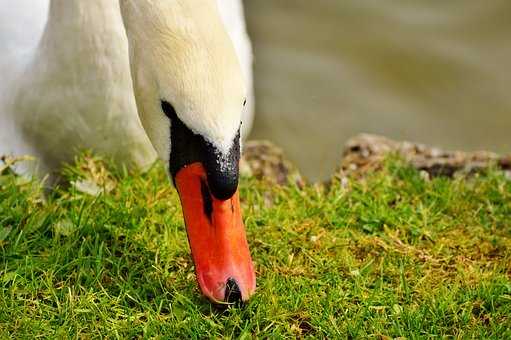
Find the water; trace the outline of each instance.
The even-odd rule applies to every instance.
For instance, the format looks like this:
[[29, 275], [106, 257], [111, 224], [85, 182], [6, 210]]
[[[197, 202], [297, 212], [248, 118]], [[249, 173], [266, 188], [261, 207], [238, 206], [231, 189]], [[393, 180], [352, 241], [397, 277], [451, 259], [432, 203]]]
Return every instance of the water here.
[[253, 138], [269, 138], [284, 147], [289, 157], [299, 165], [305, 175], [313, 179], [325, 178], [332, 172], [341, 156], [342, 147], [347, 138], [361, 132], [379, 133], [393, 138], [412, 140], [451, 149], [488, 149], [503, 153], [511, 153], [511, 2], [507, 0], [482, 1], [478, 0], [422, 1], [417, 0], [371, 1], [349, 0], [247, 0], [246, 7], [249, 30], [254, 42], [257, 104], [257, 116]]

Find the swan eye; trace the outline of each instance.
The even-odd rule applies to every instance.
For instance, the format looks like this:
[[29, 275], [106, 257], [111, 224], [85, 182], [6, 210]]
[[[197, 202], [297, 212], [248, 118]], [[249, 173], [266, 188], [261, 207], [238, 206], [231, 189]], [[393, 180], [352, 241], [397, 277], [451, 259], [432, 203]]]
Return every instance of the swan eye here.
[[164, 100], [161, 101], [161, 106], [162, 110], [165, 114], [170, 120], [175, 120], [176, 117], [177, 119], [177, 114], [173, 106], [168, 102]]
[[247, 99], [244, 99], [243, 106], [245, 107], [247, 103]]

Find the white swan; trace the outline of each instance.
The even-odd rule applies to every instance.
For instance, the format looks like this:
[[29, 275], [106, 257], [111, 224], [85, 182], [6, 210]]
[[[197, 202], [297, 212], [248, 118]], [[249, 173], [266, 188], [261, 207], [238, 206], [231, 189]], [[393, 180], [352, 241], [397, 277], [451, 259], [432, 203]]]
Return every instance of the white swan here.
[[[251, 113], [246, 81], [251, 80], [250, 65], [250, 46], [247, 39], [239, 0], [218, 0], [221, 16], [215, 0], [50, 0], [49, 17], [40, 41], [28, 55], [28, 61], [22, 65], [21, 76], [9, 78], [12, 83], [4, 83], [0, 127], [1, 143], [15, 152], [28, 151], [41, 158], [42, 171], [52, 171], [64, 161], [70, 161], [79, 148], [90, 148], [120, 160], [143, 165], [153, 160], [154, 152], [147, 137], [166, 164], [179, 192], [199, 285], [203, 293], [213, 301], [220, 302], [248, 299], [255, 289], [255, 276], [241, 217], [237, 187], [240, 150], [240, 127], [243, 114]], [[6, 20], [17, 14], [5, 0], [0, 0], [0, 11]], [[13, 69], [15, 65], [3, 62], [2, 72]], [[238, 41], [237, 50], [232, 44]]]
[[[21, 0], [14, 2], [7, 0], [0, 0], [0, 46], [5, 51], [0, 56], [0, 72], [2, 79], [0, 86], [0, 154], [35, 154], [39, 160], [39, 174], [45, 174], [58, 169], [62, 162], [71, 162], [79, 149], [92, 149], [97, 152], [112, 157], [119, 162], [144, 167], [155, 159], [155, 154], [140, 125], [134, 99], [129, 68], [127, 40], [120, 13], [118, 0], [89, 1], [71, 0]], [[218, 0], [219, 9], [226, 29], [234, 43], [246, 82], [247, 94], [247, 103], [243, 113], [243, 136], [247, 135], [252, 125], [253, 107], [252, 78], [252, 54], [250, 41], [246, 32], [241, 0]]]

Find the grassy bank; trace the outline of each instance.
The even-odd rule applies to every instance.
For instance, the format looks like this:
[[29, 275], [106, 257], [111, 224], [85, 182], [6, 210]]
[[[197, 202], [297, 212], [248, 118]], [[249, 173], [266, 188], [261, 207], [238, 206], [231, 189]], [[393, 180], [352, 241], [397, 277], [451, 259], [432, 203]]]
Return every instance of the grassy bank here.
[[[258, 292], [248, 305], [223, 311], [216, 310], [198, 294], [177, 196], [159, 165], [146, 174], [133, 176], [85, 158], [76, 166], [66, 170], [65, 175], [74, 185], [59, 189], [43, 198], [39, 183], [26, 181], [7, 173], [0, 176], [0, 337], [118, 338], [162, 336], [201, 337], [303, 336], [334, 337], [417, 337], [435, 336], [511, 338], [511, 182], [495, 169], [469, 179], [427, 179], [396, 160], [389, 160], [383, 170], [369, 175], [365, 179], [334, 182], [329, 189], [318, 187], [280, 187], [245, 177], [241, 183], [241, 193], [249, 240], [258, 273]], [[86, 193], [99, 190], [105, 191], [97, 197]]]

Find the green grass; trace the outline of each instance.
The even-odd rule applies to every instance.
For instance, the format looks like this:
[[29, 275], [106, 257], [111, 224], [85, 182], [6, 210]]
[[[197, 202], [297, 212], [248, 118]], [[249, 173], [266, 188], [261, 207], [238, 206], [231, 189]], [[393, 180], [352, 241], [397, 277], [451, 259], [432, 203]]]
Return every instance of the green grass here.
[[105, 193], [95, 197], [79, 192], [75, 186], [62, 187], [44, 196], [39, 182], [30, 182], [6, 173], [0, 176], [0, 338], [71, 338], [228, 337], [321, 337], [384, 338], [391, 337], [422, 338], [434, 336], [462, 338], [511, 338], [511, 182], [495, 169], [471, 178], [425, 180], [419, 173], [391, 158], [384, 169], [363, 179], [335, 182], [330, 186], [280, 187], [250, 178], [241, 180], [242, 202], [249, 240], [258, 275], [258, 292], [246, 306], [222, 311], [211, 306], [198, 292], [176, 192], [170, 185], [160, 165], [145, 174], [129, 174], [85, 157], [79, 164], [66, 170], [64, 176], [71, 181], [89, 178], [105, 188]]

